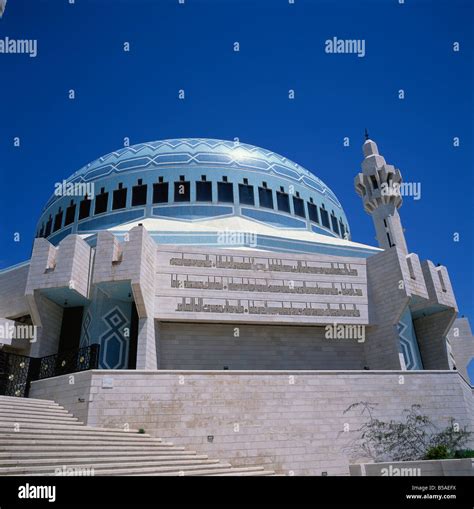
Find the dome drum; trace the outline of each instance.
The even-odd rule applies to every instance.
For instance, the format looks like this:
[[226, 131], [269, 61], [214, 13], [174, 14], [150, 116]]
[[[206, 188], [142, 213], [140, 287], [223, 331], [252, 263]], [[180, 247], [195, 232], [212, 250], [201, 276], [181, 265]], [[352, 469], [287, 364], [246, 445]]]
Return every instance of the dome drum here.
[[141, 144], [123, 149], [100, 158], [81, 169], [57, 187], [56, 192], [49, 200], [38, 223], [37, 236], [46, 238], [56, 244], [69, 233], [93, 234], [102, 229], [107, 229], [146, 218], [166, 219], [179, 222], [200, 221], [226, 217], [241, 217], [282, 230], [304, 230], [340, 238], [350, 239], [348, 222], [341, 205], [332, 191], [318, 178], [297, 164], [275, 153], [249, 145], [218, 140], [196, 139], [180, 139]]

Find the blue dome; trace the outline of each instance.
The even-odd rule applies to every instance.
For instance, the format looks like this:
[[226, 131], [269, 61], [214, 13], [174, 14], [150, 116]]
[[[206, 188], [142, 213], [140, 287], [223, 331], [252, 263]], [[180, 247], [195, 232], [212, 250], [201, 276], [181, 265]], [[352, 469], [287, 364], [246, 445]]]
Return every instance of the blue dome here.
[[90, 234], [148, 218], [159, 218], [176, 221], [203, 221], [215, 218], [238, 216], [279, 229], [299, 229], [341, 238], [349, 238], [348, 222], [342, 207], [334, 193], [316, 176], [298, 164], [274, 152], [239, 142], [210, 139], [188, 138], [164, 140], [138, 144], [112, 152], [84, 166], [59, 185], [47, 203], [38, 224], [37, 236], [47, 237], [54, 245], [70, 233]]

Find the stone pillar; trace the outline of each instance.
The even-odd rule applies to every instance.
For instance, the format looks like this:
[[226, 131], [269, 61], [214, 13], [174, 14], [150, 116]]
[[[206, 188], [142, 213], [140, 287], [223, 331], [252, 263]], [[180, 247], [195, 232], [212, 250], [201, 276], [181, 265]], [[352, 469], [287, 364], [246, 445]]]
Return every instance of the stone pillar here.
[[136, 369], [155, 370], [158, 368], [157, 359], [157, 354], [154, 319], [152, 317], [148, 318], [139, 318], [138, 335], [137, 354]]
[[35, 342], [31, 344], [29, 355], [33, 357], [41, 357], [49, 355], [57, 354], [62, 323], [63, 308], [39, 293], [37, 290], [33, 295], [26, 295], [31, 310], [30, 314], [33, 323], [37, 328], [37, 337]]

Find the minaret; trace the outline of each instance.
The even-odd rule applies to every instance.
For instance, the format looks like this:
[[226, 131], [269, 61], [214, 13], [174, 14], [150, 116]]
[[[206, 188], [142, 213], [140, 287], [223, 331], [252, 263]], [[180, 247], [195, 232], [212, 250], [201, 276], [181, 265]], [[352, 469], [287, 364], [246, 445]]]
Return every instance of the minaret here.
[[387, 164], [384, 158], [379, 153], [376, 143], [370, 140], [366, 129], [365, 136], [366, 140], [363, 146], [364, 159], [361, 165], [362, 172], [357, 175], [354, 182], [356, 192], [360, 195], [363, 201], [365, 211], [371, 215], [375, 226], [378, 243], [381, 248], [386, 249], [396, 246], [406, 254], [408, 254], [406, 242], [399, 214], [397, 209], [402, 205], [402, 198], [400, 194], [400, 187], [402, 180], [400, 171], [393, 166]]

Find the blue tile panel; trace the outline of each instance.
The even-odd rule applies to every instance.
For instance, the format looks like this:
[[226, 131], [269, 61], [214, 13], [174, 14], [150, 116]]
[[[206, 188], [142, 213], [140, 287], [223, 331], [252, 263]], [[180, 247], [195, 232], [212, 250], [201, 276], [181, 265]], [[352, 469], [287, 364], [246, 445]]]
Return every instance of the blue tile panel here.
[[180, 219], [190, 219], [188, 220], [209, 218], [229, 215], [233, 215], [234, 208], [232, 207], [205, 205], [188, 205], [186, 206], [171, 206], [153, 207], [152, 212], [153, 216], [160, 217]]
[[100, 350], [99, 369], [127, 369], [128, 365], [130, 334], [131, 303], [115, 299], [108, 298], [99, 291], [95, 291], [93, 298], [89, 305], [84, 310], [81, 337], [81, 348], [96, 343], [100, 343]]
[[266, 210], [246, 209], [242, 208], [241, 212], [242, 216], [251, 218], [260, 222], [268, 224], [273, 226], [287, 228], [299, 228], [306, 229], [306, 222], [291, 217], [287, 215], [268, 212]]
[[121, 224], [143, 218], [144, 217], [144, 213], [143, 209], [132, 210], [123, 212], [107, 214], [102, 215], [89, 220], [84, 220], [79, 223], [77, 228], [78, 232], [85, 232], [106, 229]]
[[423, 368], [421, 357], [417, 340], [413, 324], [412, 316], [409, 308], [407, 305], [397, 325], [399, 336], [401, 352], [404, 358], [407, 371], [408, 370], [422, 370]]

